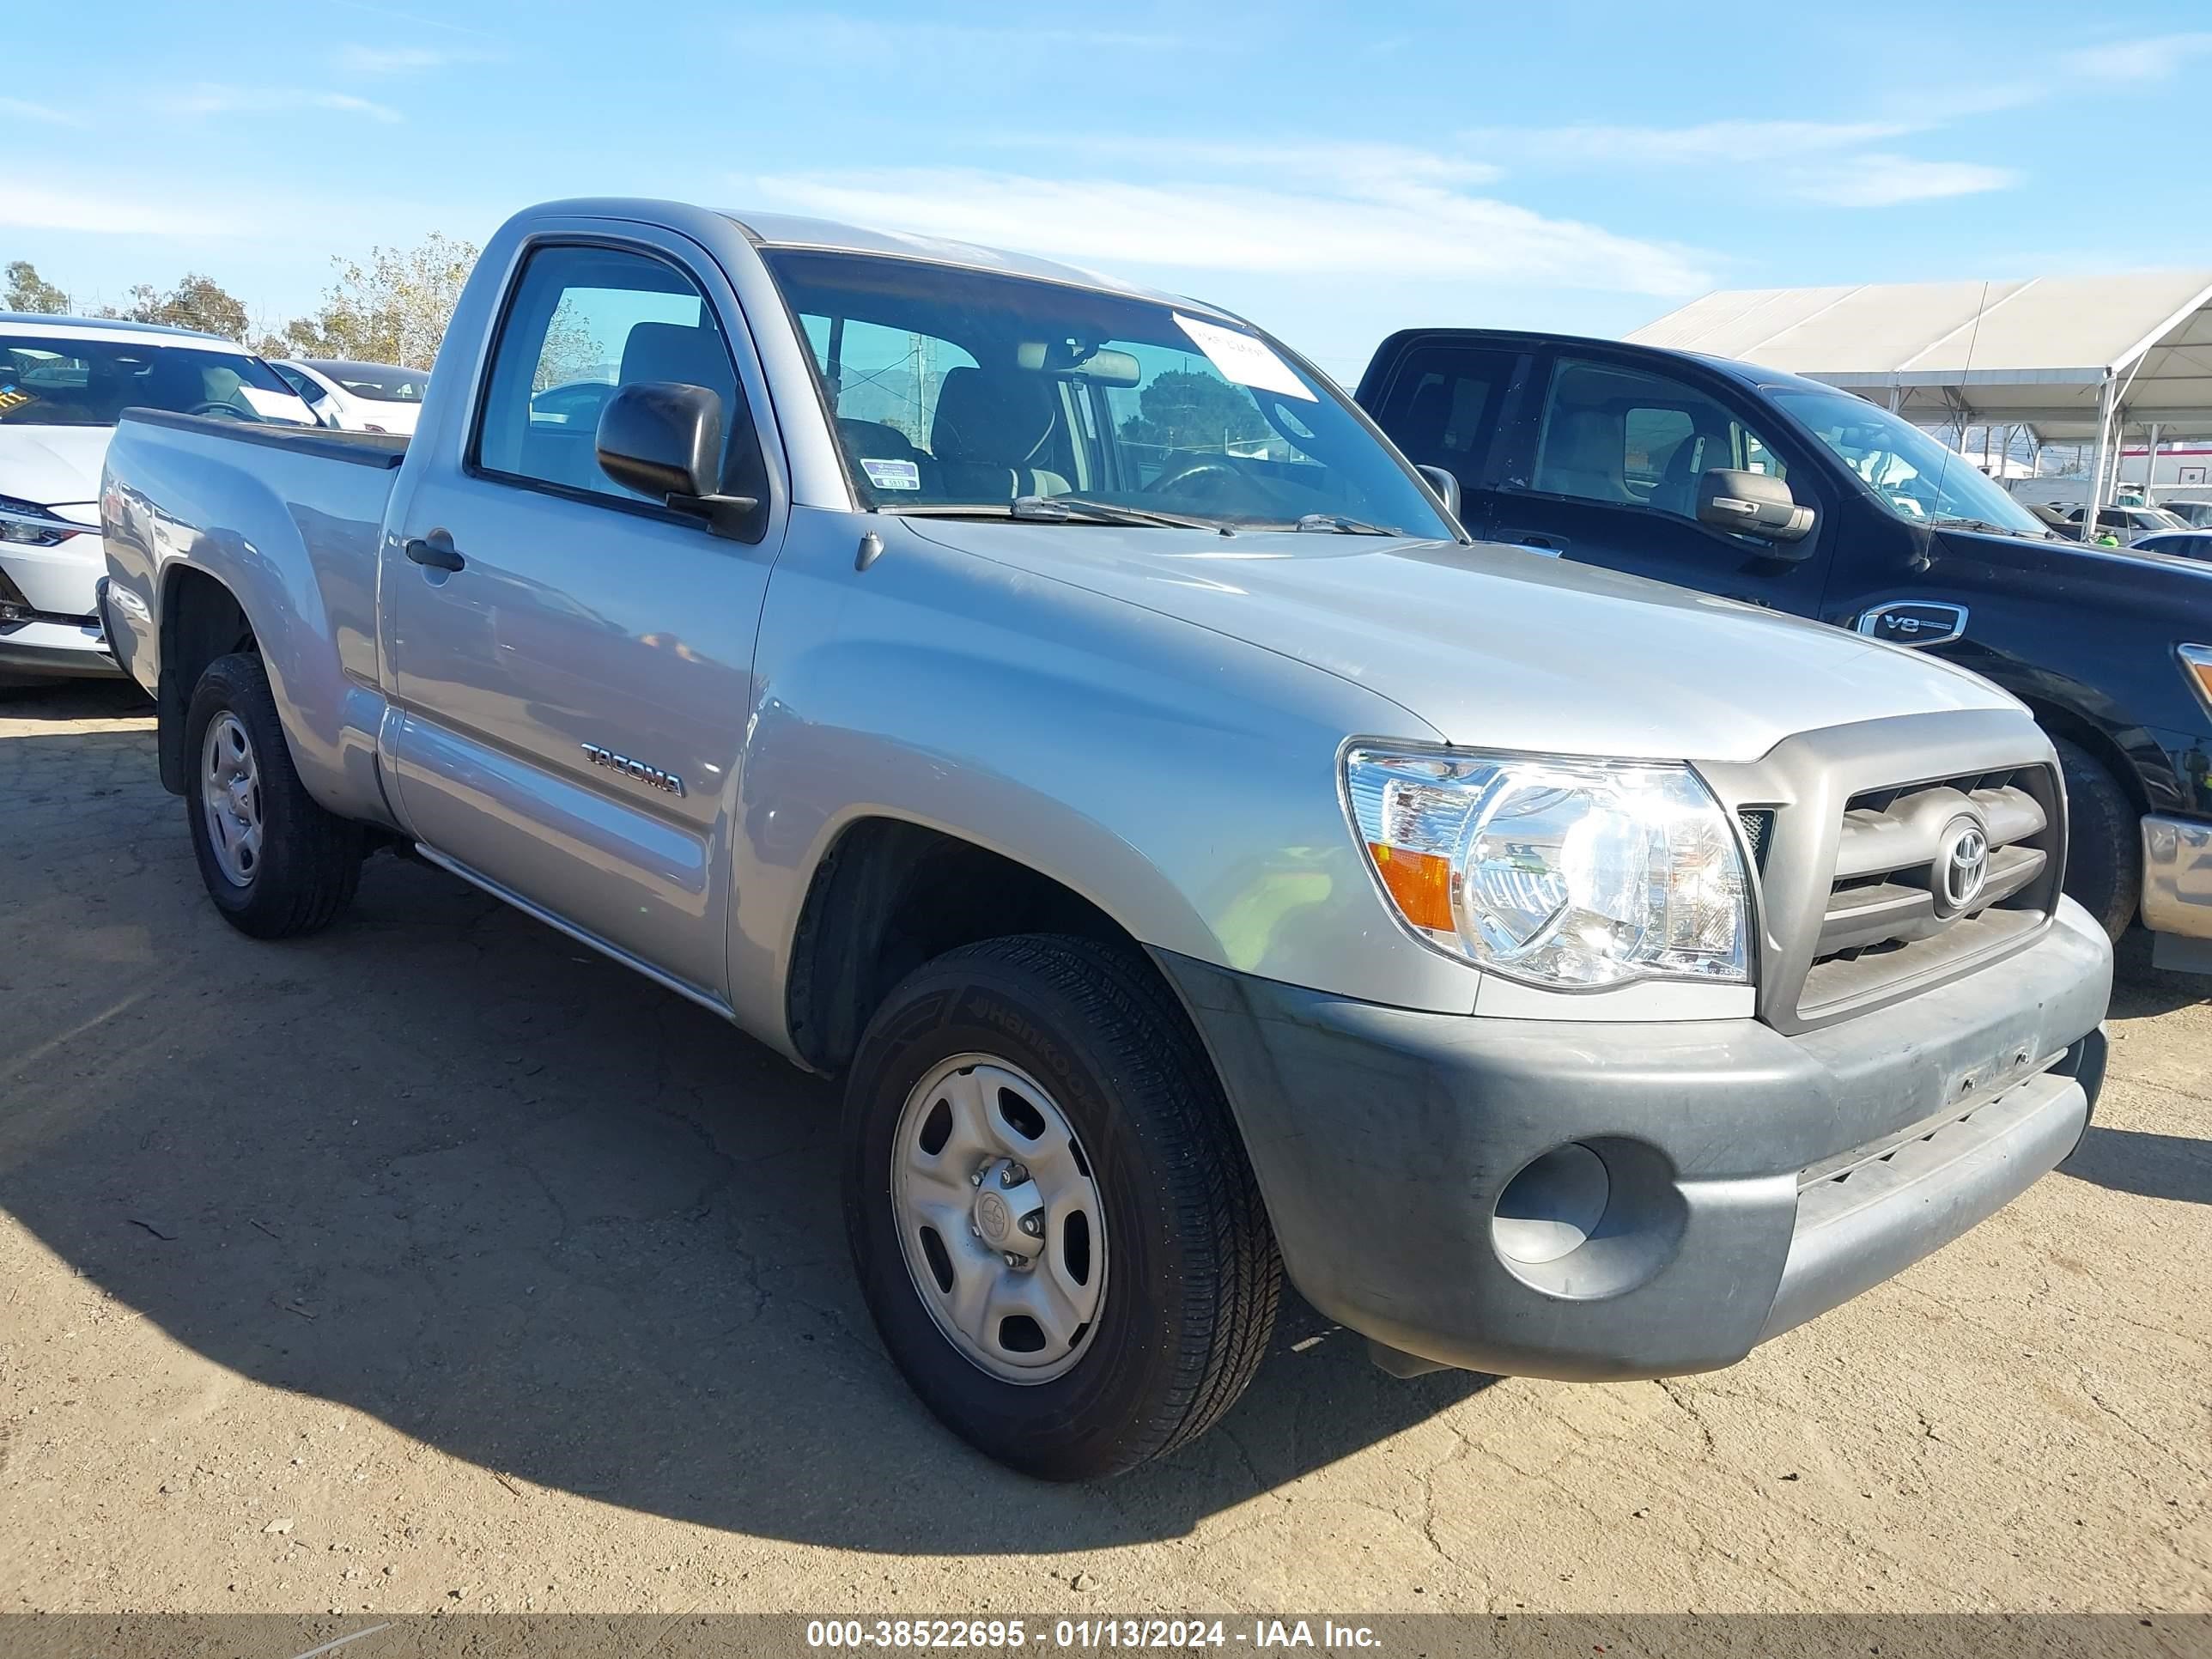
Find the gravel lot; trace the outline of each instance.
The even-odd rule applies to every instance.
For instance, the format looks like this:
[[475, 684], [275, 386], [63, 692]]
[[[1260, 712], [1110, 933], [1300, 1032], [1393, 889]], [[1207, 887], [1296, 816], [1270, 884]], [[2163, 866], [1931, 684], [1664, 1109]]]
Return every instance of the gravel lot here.
[[256, 945], [222, 925], [202, 896], [178, 804], [155, 780], [150, 717], [128, 689], [99, 688], [0, 701], [0, 1610], [2212, 1610], [2212, 1002], [2125, 952], [2112, 1078], [2097, 1125], [2065, 1171], [1905, 1276], [1719, 1374], [1664, 1383], [1586, 1387], [1449, 1374], [1401, 1383], [1370, 1369], [1358, 1341], [1292, 1306], [1259, 1383], [1219, 1431], [1168, 1463], [1098, 1488], [1048, 1489], [1000, 1472], [934, 1426], [881, 1356], [849, 1276], [834, 1190], [834, 1095], [709, 1017], [431, 869], [378, 859], [349, 919], [306, 943]]

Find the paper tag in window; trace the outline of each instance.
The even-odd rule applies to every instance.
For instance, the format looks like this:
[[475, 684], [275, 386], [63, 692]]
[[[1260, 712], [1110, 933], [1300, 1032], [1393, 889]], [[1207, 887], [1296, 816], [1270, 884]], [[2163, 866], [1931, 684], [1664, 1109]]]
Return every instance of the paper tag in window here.
[[1316, 401], [1316, 395], [1300, 381], [1295, 372], [1263, 341], [1235, 331], [1175, 313], [1175, 321], [1215, 368], [1227, 380], [1256, 389], [1274, 392], [1307, 401]]
[[236, 389], [256, 413], [269, 418], [299, 422], [307, 413], [302, 399], [289, 392], [279, 392], [242, 384]]
[[911, 461], [891, 459], [862, 459], [860, 464], [870, 483], [879, 490], [920, 490], [921, 483], [918, 464]]

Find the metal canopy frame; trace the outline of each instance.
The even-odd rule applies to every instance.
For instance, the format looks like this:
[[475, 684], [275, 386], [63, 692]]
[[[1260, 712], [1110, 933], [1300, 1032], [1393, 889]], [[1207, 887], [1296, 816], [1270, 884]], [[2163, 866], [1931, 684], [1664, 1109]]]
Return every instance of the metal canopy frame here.
[[2092, 449], [2088, 497], [2100, 507], [2112, 496], [2122, 442], [2131, 427], [2148, 438], [2152, 479], [2162, 441], [2212, 439], [2212, 271], [2164, 271], [2109, 276], [1713, 293], [1629, 335], [1630, 341], [1735, 358], [1812, 378], [1869, 398], [1922, 425], [2023, 428], [2035, 453], [2049, 442], [2081, 442]]

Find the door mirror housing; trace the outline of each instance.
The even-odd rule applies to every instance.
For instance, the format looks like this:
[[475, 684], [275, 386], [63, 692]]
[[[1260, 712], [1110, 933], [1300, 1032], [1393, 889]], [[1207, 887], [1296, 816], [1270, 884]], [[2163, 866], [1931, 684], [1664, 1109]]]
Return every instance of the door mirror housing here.
[[1810, 550], [1795, 544], [1802, 543], [1814, 529], [1816, 516], [1813, 507], [1797, 503], [1785, 480], [1766, 473], [1718, 468], [1703, 472], [1698, 485], [1696, 517], [1701, 524], [1730, 533], [1754, 537], [1776, 544], [1767, 556], [1799, 561], [1809, 556]]
[[618, 485], [704, 520], [714, 533], [744, 540], [760, 504], [757, 497], [722, 494], [724, 427], [720, 397], [705, 387], [680, 382], [640, 382], [620, 387], [604, 407], [596, 432], [596, 454], [602, 471]]
[[1455, 525], [1459, 522], [1462, 508], [1462, 491], [1458, 477], [1447, 469], [1437, 465], [1421, 465], [1415, 468], [1442, 500]]

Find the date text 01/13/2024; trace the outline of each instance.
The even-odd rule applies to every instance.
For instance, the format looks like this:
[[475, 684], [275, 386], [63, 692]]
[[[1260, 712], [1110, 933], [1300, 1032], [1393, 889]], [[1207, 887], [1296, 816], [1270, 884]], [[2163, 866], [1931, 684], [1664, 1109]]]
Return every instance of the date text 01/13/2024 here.
[[1034, 1631], [1022, 1619], [830, 1620], [809, 1621], [805, 1634], [810, 1649], [973, 1649], [1013, 1651], [1033, 1644], [1059, 1649], [1171, 1650], [1241, 1646], [1257, 1652], [1310, 1649], [1336, 1651], [1376, 1647], [1377, 1637], [1370, 1626], [1340, 1626], [1330, 1620], [1259, 1619], [1240, 1628], [1222, 1619], [1084, 1618], [1055, 1620], [1048, 1627], [1040, 1622]]

